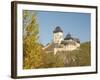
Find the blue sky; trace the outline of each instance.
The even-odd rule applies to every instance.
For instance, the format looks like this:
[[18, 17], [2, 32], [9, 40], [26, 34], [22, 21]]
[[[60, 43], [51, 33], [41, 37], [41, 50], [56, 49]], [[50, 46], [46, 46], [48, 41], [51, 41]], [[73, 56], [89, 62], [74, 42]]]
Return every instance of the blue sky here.
[[64, 38], [68, 33], [72, 34], [73, 37], [79, 38], [81, 42], [90, 41], [90, 25], [91, 27], [90, 23], [91, 24], [90, 20], [91, 16], [89, 13], [81, 13], [65, 12], [60, 12], [44, 11], [37, 11], [37, 21], [39, 25], [39, 37], [40, 35], [39, 40], [40, 42], [45, 45], [48, 43], [50, 43], [53, 39], [53, 30], [54, 30], [56, 26], [60, 26], [64, 33]]

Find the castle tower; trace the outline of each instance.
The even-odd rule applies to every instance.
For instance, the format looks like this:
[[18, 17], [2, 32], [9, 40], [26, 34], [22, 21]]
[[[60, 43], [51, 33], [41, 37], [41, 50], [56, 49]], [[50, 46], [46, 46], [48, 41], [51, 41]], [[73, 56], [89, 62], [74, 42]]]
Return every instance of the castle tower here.
[[67, 34], [65, 38], [64, 37], [64, 42], [66, 50], [72, 51], [73, 50], [78, 49], [76, 48], [80, 47], [80, 40], [77, 38], [72, 37], [71, 34]]
[[63, 32], [59, 26], [57, 26], [53, 32], [53, 39], [54, 43], [59, 44], [60, 44], [63, 39]]

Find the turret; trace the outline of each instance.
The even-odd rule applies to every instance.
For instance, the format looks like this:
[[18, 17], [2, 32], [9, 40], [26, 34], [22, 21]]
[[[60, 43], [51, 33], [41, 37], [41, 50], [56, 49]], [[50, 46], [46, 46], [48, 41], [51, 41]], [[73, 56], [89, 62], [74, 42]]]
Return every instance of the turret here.
[[54, 29], [53, 34], [53, 39], [54, 43], [59, 44], [60, 44], [63, 39], [63, 33], [62, 29], [58, 26]]

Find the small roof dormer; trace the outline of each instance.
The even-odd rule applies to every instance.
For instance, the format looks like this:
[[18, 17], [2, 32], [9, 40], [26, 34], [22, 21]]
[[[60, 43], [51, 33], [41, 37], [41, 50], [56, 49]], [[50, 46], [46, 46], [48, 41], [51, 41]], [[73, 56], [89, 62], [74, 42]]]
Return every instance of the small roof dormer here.
[[61, 28], [59, 27], [61, 26], [57, 26], [53, 32], [53, 33], [62, 32], [63, 32]]

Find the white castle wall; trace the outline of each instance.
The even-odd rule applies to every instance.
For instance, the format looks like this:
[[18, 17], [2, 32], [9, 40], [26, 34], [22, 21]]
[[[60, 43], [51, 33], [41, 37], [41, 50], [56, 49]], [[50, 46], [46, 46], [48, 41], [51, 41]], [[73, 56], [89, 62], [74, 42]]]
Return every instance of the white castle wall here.
[[60, 44], [63, 39], [63, 33], [61, 32], [58, 32], [56, 33], [53, 34], [54, 39], [53, 37], [54, 43], [56, 43]]
[[77, 50], [77, 48], [81, 45], [78, 43], [75, 45], [69, 45], [65, 46], [62, 48], [54, 48], [54, 54], [55, 54], [59, 51], [70, 51]]

